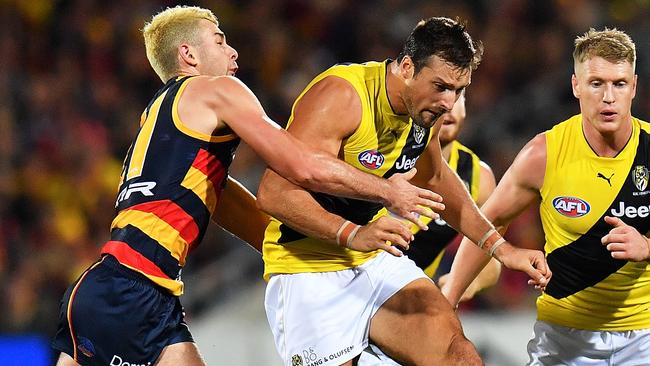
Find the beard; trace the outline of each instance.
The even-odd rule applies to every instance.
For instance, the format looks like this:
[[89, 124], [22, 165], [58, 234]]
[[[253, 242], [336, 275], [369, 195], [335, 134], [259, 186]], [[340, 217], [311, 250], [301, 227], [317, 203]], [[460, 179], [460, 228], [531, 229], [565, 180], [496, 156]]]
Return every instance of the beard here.
[[410, 93], [406, 93], [404, 100], [406, 108], [414, 124], [427, 129], [431, 128], [436, 122], [446, 111], [436, 111], [436, 112], [426, 109], [418, 111], [415, 107]]
[[435, 124], [445, 112], [440, 112], [434, 113], [430, 111], [422, 111], [416, 114], [411, 114], [411, 117], [414, 123], [421, 127], [427, 128], [428, 129], [434, 126]]

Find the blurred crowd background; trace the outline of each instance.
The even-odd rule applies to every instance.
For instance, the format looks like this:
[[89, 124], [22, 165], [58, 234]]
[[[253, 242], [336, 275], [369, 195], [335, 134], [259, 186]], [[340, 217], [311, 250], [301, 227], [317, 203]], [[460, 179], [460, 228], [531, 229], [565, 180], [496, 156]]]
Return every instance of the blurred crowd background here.
[[[164, 7], [176, 5], [177, 1], [111, 0], [0, 0], [0, 283], [0, 334], [40, 334], [49, 338], [55, 330], [60, 297], [70, 282], [90, 263], [97, 259], [100, 246], [108, 239], [121, 162], [136, 131], [141, 112], [161, 83], [147, 62], [140, 30], [146, 20]], [[571, 93], [573, 38], [591, 28], [616, 27], [629, 33], [637, 44], [639, 85], [633, 115], [645, 120], [650, 119], [650, 0], [544, 0], [426, 0], [255, 0], [227, 1], [182, 1], [212, 9], [218, 17], [231, 45], [238, 50], [240, 70], [238, 75], [259, 97], [268, 114], [281, 125], [287, 120], [293, 100], [313, 77], [334, 63], [379, 60], [396, 57], [404, 40], [419, 19], [441, 15], [466, 19], [470, 33], [485, 44], [484, 58], [467, 93], [468, 120], [460, 139], [479, 154], [500, 177], [523, 144], [536, 134], [578, 112], [578, 105]], [[183, 272], [188, 291], [184, 302], [189, 318], [247, 286], [261, 281], [262, 262], [254, 251], [214, 226]], [[465, 307], [465, 311], [533, 308], [535, 294], [521, 275], [505, 271], [499, 284]], [[509, 238], [518, 245], [534, 248], [543, 243], [536, 211], [529, 211], [511, 227]], [[230, 174], [255, 191], [264, 165], [243, 145]]]

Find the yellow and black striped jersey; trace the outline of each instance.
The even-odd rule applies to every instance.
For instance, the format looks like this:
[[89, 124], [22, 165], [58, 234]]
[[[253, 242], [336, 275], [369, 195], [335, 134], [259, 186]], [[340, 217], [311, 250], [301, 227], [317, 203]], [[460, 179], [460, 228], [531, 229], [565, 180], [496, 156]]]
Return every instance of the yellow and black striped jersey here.
[[632, 118], [633, 134], [618, 156], [610, 158], [597, 156], [585, 139], [582, 128], [582, 115], [577, 115], [546, 132], [547, 159], [544, 181], [541, 191], [540, 215], [546, 237], [545, 250], [553, 276], [545, 292], [537, 299], [538, 319], [567, 327], [592, 330], [618, 331], [650, 328], [650, 266], [648, 262], [634, 262], [614, 259], [600, 240], [613, 228], [602, 219], [607, 215], [618, 217], [646, 236], [650, 228], [650, 191], [648, 187], [648, 170], [650, 154], [650, 124]]
[[230, 131], [221, 136], [207, 135], [188, 129], [180, 119], [177, 106], [184, 89], [193, 77], [178, 77], [170, 80], [158, 91], [142, 115], [140, 123], [140, 129], [125, 158], [116, 205], [117, 214], [111, 225], [111, 240], [104, 245], [102, 252], [114, 255], [121, 264], [141, 273], [157, 284], [178, 296], [183, 293], [183, 283], [180, 277], [188, 253], [200, 243], [216, 207], [218, 198], [226, 182], [228, 168], [240, 139]]
[[[409, 250], [404, 252], [412, 260], [430, 277], [434, 276], [438, 268], [445, 249], [457, 236], [458, 232], [441, 219], [435, 220], [422, 216], [421, 221], [429, 225], [426, 231], [419, 230], [418, 226], [412, 225], [415, 239], [411, 241]], [[455, 140], [451, 142], [451, 149], [449, 157], [449, 166], [456, 172], [463, 182], [470, 193], [472, 199], [476, 202], [479, 196], [480, 178], [480, 159], [472, 150]]]
[[[389, 102], [386, 90], [386, 61], [361, 64], [337, 65], [327, 70], [315, 78], [299, 96], [297, 102], [313, 86], [325, 77], [332, 76], [345, 79], [353, 86], [360, 98], [362, 109], [362, 115], [359, 127], [342, 145], [343, 158], [347, 163], [365, 172], [386, 178], [396, 173], [403, 173], [413, 168], [417, 160], [426, 147], [431, 137], [430, 130], [413, 124], [408, 115], [399, 115], [394, 112]], [[293, 230], [276, 219], [272, 219], [266, 231], [263, 249], [263, 256], [265, 264], [265, 278], [275, 273], [290, 273], [336, 271], [357, 266], [375, 256], [378, 252], [364, 252], [354, 251], [305, 236]], [[388, 213], [380, 204], [317, 193], [312, 193], [313, 197], [326, 209], [358, 224], [363, 225], [379, 217]], [[293, 113], [289, 122], [293, 121]]]

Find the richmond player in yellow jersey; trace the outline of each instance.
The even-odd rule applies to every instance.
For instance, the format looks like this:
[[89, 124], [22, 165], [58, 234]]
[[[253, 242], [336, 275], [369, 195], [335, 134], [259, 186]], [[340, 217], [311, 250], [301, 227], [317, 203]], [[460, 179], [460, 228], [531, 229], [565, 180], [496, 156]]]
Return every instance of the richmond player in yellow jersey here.
[[[268, 219], [256, 210], [254, 197], [234, 182], [224, 190], [228, 169], [241, 137], [272, 169], [293, 182], [314, 190], [379, 202], [394, 208], [416, 223], [415, 213], [430, 215], [420, 206], [436, 208], [440, 196], [407, 183], [413, 172], [386, 180], [360, 171], [304, 144], [280, 128], [268, 118], [253, 93], [233, 76], [237, 69], [237, 52], [229, 45], [212, 12], [203, 8], [179, 6], [161, 11], [143, 29], [147, 56], [154, 70], [165, 84], [155, 95], [142, 115], [139, 131], [125, 159], [116, 205], [117, 214], [111, 226], [111, 239], [103, 246], [101, 259], [87, 270], [66, 292], [62, 301], [59, 328], [52, 347], [62, 352], [57, 365], [204, 365], [184, 321], [183, 311], [178, 298], [184, 291], [180, 273], [189, 252], [199, 245], [212, 215], [231, 232], [260, 247], [261, 241], [254, 233], [260, 232]], [[396, 221], [370, 230], [377, 235], [389, 234], [411, 238]]]
[[[372, 203], [305, 191], [267, 170], [258, 193], [258, 205], [275, 217], [267, 228], [263, 250], [267, 285], [265, 306], [278, 351], [285, 365], [352, 365], [370, 339], [392, 358], [414, 365], [478, 365], [482, 363], [472, 344], [463, 335], [460, 324], [451, 307], [425, 273], [387, 241], [406, 248], [408, 244], [395, 235], [368, 237], [368, 230], [395, 221], [386, 209]], [[445, 210], [440, 213], [449, 224], [478, 242], [493, 227], [480, 213], [463, 184], [442, 158], [438, 135], [440, 128], [439, 117], [449, 110], [470, 82], [472, 71], [478, 63], [481, 54], [462, 24], [447, 18], [431, 18], [419, 23], [408, 38], [398, 60], [334, 66], [316, 77], [298, 98], [293, 108], [288, 130], [298, 138], [331, 154], [360, 170], [385, 177], [417, 167], [416, 181], [444, 196]], [[509, 268], [524, 270], [543, 286], [549, 274], [541, 252], [514, 248], [500, 238], [491, 238], [483, 243]]]
[[[650, 124], [631, 116], [631, 106], [637, 86], [635, 45], [628, 35], [615, 29], [591, 30], [576, 39], [574, 54], [573, 94], [579, 99], [581, 114], [574, 116], [532, 139], [521, 151], [483, 208], [485, 214], [502, 231], [528, 205], [538, 201], [546, 242], [544, 246], [553, 276], [545, 291], [537, 300], [537, 321], [534, 327], [534, 338], [528, 343], [529, 365], [614, 365], [618, 366], [647, 365], [650, 358], [650, 241], [647, 236], [650, 229], [650, 192], [648, 185], [648, 168], [650, 164]], [[486, 255], [464, 239], [454, 262], [448, 283], [443, 290], [452, 303], [456, 303], [462, 291], [485, 261]]]
[[[471, 150], [460, 143], [457, 139], [466, 117], [465, 95], [464, 91], [459, 97], [452, 109], [441, 117], [441, 124], [439, 136], [443, 157], [464, 183], [473, 199], [479, 207], [484, 203], [495, 188], [495, 178], [490, 167], [484, 162]], [[423, 269], [426, 275], [432, 278], [437, 274], [444, 251], [458, 236], [458, 232], [451, 227], [442, 219], [433, 220], [427, 219], [422, 220], [428, 223], [428, 230], [419, 230], [412, 224], [412, 230], [416, 231], [408, 249], [404, 253], [419, 267]], [[495, 284], [498, 280], [501, 268], [499, 263], [496, 259], [492, 259], [489, 265], [485, 267], [465, 292], [461, 301], [469, 300], [479, 291]], [[384, 365], [382, 366], [398, 365], [372, 344], [362, 354], [357, 365], [364, 366]], [[447, 275], [443, 275], [438, 282], [441, 287], [444, 283]]]
[[[471, 150], [459, 142], [457, 138], [465, 122], [466, 115], [465, 98], [465, 93], [462, 93], [452, 109], [441, 117], [441, 124], [439, 136], [443, 157], [447, 162], [452, 170], [456, 172], [466, 186], [472, 198], [479, 207], [485, 202], [496, 186], [494, 175], [489, 165], [484, 162]], [[428, 230], [417, 230], [408, 250], [403, 252], [431, 277], [436, 274], [446, 247], [457, 237], [458, 233], [443, 220], [431, 220], [425, 217], [424, 222], [428, 222]], [[492, 258], [491, 263], [466, 291], [463, 301], [472, 298], [476, 292], [495, 284], [500, 272], [500, 263]], [[444, 275], [440, 280], [444, 283]], [[412, 225], [413, 230], [418, 228]]]

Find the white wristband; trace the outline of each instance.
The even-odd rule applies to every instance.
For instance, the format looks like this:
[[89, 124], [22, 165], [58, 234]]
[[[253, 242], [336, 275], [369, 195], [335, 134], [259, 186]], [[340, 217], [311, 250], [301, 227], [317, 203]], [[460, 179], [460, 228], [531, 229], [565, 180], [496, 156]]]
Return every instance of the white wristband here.
[[496, 232], [497, 232], [495, 228], [492, 228], [486, 232], [477, 243], [478, 247], [482, 249], [485, 243], [490, 236]]
[[499, 238], [491, 247], [488, 254], [489, 254], [490, 257], [494, 257], [493, 256], [497, 248], [501, 245], [507, 241], [502, 237], [503, 238]]

